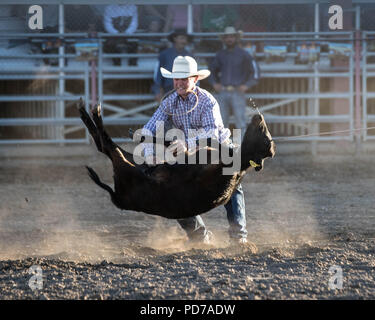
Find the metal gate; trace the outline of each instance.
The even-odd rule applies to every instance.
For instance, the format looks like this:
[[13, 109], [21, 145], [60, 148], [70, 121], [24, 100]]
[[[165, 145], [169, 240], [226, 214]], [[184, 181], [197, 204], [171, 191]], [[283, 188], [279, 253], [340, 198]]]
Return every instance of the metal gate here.
[[[375, 92], [374, 81], [370, 81], [375, 79], [375, 53], [374, 40], [370, 40], [374, 38], [375, 32], [368, 32], [363, 32], [362, 51], [362, 101], [363, 109], [362, 118], [363, 116], [362, 124], [363, 128], [371, 127], [375, 127]], [[375, 140], [375, 133], [371, 133], [370, 131], [364, 130], [363, 133], [363, 137], [364, 141], [369, 140]]]
[[[110, 126], [140, 126], [147, 122], [153, 109], [158, 106], [153, 97], [146, 89], [143, 93], [114, 93], [109, 91], [104, 82], [130, 80], [150, 81], [153, 76], [157, 53], [108, 53], [103, 50], [104, 41], [115, 36], [102, 32], [96, 35], [99, 51], [95, 62], [76, 61], [76, 54], [68, 53], [62, 45], [55, 54], [37, 54], [15, 49], [8, 50], [9, 42], [38, 42], [42, 38], [59, 39], [69, 44], [89, 37], [88, 33], [64, 33], [64, 5], [59, 3], [59, 32], [42, 35], [16, 32], [0, 32], [0, 81], [40, 83], [47, 89], [42, 92], [23, 90], [22, 86], [16, 91], [3, 90], [0, 94], [0, 144], [35, 143], [90, 143], [89, 136], [77, 115], [66, 113], [70, 103], [84, 97], [87, 107], [96, 100], [102, 102], [105, 123]], [[375, 121], [374, 100], [375, 89], [369, 88], [370, 80], [375, 74], [371, 59], [374, 54], [369, 48], [369, 39], [374, 33], [364, 31], [362, 45], [362, 64], [358, 64], [360, 56], [354, 32], [319, 32], [319, 3], [309, 4], [315, 14], [314, 32], [244, 32], [243, 44], [250, 43], [256, 47], [287, 47], [275, 60], [271, 51], [257, 50], [253, 53], [261, 66], [261, 82], [248, 93], [248, 97], [255, 99], [270, 126], [274, 137], [290, 137], [290, 141], [311, 141], [313, 149], [319, 141], [354, 140], [359, 134], [352, 130], [358, 128], [358, 98], [362, 94], [362, 126], [371, 126]], [[203, 40], [207, 42], [218, 40], [219, 32], [197, 32], [193, 20], [194, 5], [188, 4], [186, 8], [188, 20], [187, 30], [197, 39], [196, 44]], [[307, 44], [317, 44], [320, 48], [318, 60], [311, 59], [304, 63], [295, 63], [301, 60], [301, 46]], [[215, 53], [206, 51], [197, 45], [194, 53], [201, 67], [205, 66]], [[167, 33], [138, 32], [127, 37], [146, 41], [150, 37], [166, 39]], [[126, 59], [137, 58], [141, 63], [136, 66], [123, 65], [118, 67], [107, 62], [114, 58]], [[35, 128], [21, 137], [3, 134], [10, 128], [22, 128], [26, 126]], [[57, 65], [47, 66], [41, 62], [45, 59], [56, 59]], [[356, 81], [362, 69], [362, 93]], [[375, 138], [363, 130], [362, 139], [367, 140]], [[115, 141], [127, 141], [125, 133], [116, 137]], [[81, 90], [68, 91], [73, 81]], [[335, 131], [332, 135], [317, 136], [326, 131]], [[15, 110], [28, 109], [23, 114]], [[252, 112], [250, 106], [247, 111], [249, 117]], [[340, 45], [346, 50], [339, 52]]]

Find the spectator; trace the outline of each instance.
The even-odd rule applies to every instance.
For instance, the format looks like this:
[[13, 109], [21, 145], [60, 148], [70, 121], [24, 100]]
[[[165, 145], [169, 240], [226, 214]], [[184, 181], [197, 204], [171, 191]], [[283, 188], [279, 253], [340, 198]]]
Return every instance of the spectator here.
[[[105, 7], [104, 16], [104, 27], [107, 32], [113, 34], [122, 34], [126, 35], [133, 34], [136, 30], [138, 26], [138, 8], [134, 5], [109, 5]], [[105, 46], [105, 51], [109, 53], [137, 53], [137, 44], [133, 41], [129, 41], [124, 37], [122, 38], [112, 38], [107, 40]], [[121, 65], [121, 58], [113, 58], [114, 65]], [[129, 61], [129, 65], [136, 65], [136, 58], [130, 58]]]
[[97, 32], [102, 31], [102, 23], [99, 17], [96, 12], [91, 6], [71, 5], [67, 5], [64, 12], [65, 20], [65, 32]]
[[160, 70], [160, 67], [171, 70], [173, 63], [174, 59], [178, 56], [191, 56], [191, 53], [185, 48], [188, 43], [192, 41], [192, 37], [187, 34], [185, 30], [179, 29], [170, 34], [167, 39], [174, 44], [172, 47], [164, 50], [160, 53], [157, 68], [155, 71], [154, 79], [154, 83], [152, 87], [152, 91], [155, 95], [155, 100], [160, 101], [162, 96], [169, 91], [173, 89], [173, 83], [172, 79], [162, 77]]
[[257, 83], [259, 78], [259, 69], [255, 61], [246, 50], [239, 47], [239, 43], [241, 36], [241, 31], [236, 31], [234, 27], [227, 27], [222, 38], [226, 47], [217, 53], [210, 67], [212, 74], [210, 81], [218, 95], [218, 100], [223, 120], [224, 126], [228, 128], [231, 109], [235, 118], [235, 127], [241, 130], [242, 137], [246, 129], [246, 119], [245, 115], [246, 107], [246, 103], [245, 92]]
[[109, 5], [105, 7], [104, 18], [104, 24], [105, 30], [109, 33], [115, 34], [122, 33], [127, 34], [131, 34], [135, 32], [138, 26], [138, 11], [136, 5]]

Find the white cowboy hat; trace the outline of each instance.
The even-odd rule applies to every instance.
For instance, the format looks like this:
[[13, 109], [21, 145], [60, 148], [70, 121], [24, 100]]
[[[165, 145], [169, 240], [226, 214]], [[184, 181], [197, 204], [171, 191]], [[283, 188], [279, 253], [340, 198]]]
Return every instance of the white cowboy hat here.
[[228, 35], [237, 35], [238, 37], [242, 37], [243, 32], [240, 30], [236, 31], [235, 27], [229, 26], [225, 28], [224, 33], [219, 36], [222, 37]]
[[171, 72], [160, 66], [161, 75], [166, 78], [177, 78], [182, 79], [187, 78], [193, 76], [198, 76], [198, 81], [206, 78], [212, 73], [208, 70], [197, 70], [197, 63], [193, 57], [187, 56], [179, 56], [174, 59], [172, 70]]

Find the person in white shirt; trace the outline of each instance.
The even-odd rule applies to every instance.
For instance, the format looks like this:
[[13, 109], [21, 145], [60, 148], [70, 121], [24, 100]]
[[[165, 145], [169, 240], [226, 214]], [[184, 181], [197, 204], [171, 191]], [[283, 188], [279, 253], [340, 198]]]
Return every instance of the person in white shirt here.
[[[136, 5], [109, 5], [105, 7], [104, 14], [104, 27], [107, 32], [113, 34], [122, 34], [126, 35], [133, 34], [137, 30], [138, 26], [138, 10]], [[107, 39], [105, 46], [105, 52], [110, 53], [124, 53], [124, 51], [127, 53], [137, 53], [137, 43], [128, 41], [124, 38], [114, 38], [116, 37]], [[113, 58], [114, 65], [121, 65], [121, 58]], [[128, 64], [131, 65], [136, 65], [136, 58], [130, 58]]]
[[136, 5], [109, 5], [105, 7], [104, 16], [104, 25], [106, 32], [115, 34], [120, 33], [131, 34], [135, 32], [138, 26], [138, 11]]

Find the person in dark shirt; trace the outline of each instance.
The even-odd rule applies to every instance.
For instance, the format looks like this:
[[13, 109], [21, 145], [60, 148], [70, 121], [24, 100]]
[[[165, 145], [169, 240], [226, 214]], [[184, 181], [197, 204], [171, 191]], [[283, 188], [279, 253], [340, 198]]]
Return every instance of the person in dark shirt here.
[[232, 110], [235, 118], [235, 127], [241, 130], [242, 138], [246, 128], [246, 119], [245, 115], [246, 105], [246, 100], [245, 95], [246, 91], [258, 82], [259, 78], [259, 69], [256, 62], [247, 51], [239, 47], [239, 40], [241, 36], [241, 32], [236, 31], [234, 27], [227, 27], [224, 32], [222, 39], [226, 47], [218, 52], [212, 62], [210, 68], [212, 75], [210, 82], [214, 89], [218, 94], [217, 98], [219, 103], [224, 125], [225, 127], [229, 126], [230, 111]]
[[65, 20], [65, 33], [76, 32], [83, 32], [81, 33], [90, 32], [99, 32], [103, 31], [101, 19], [92, 8], [91, 6], [79, 5], [67, 5], [64, 12]]
[[165, 78], [161, 76], [160, 67], [168, 70], [172, 69], [174, 59], [178, 56], [193, 56], [186, 48], [187, 44], [192, 41], [192, 37], [186, 33], [186, 31], [182, 29], [177, 29], [168, 36], [168, 40], [173, 43], [173, 46], [160, 52], [158, 62], [154, 75], [154, 83], [151, 89], [157, 101], [160, 101], [163, 95], [174, 88], [172, 79]]

